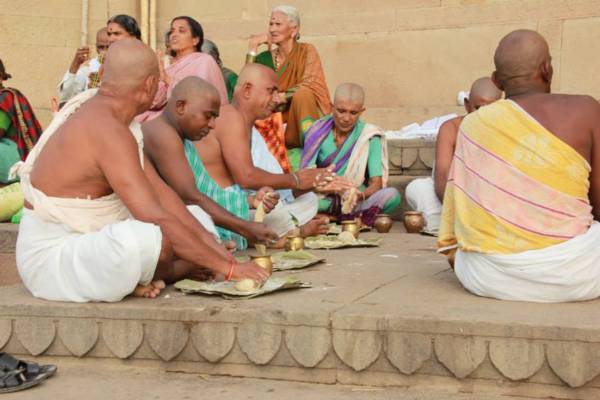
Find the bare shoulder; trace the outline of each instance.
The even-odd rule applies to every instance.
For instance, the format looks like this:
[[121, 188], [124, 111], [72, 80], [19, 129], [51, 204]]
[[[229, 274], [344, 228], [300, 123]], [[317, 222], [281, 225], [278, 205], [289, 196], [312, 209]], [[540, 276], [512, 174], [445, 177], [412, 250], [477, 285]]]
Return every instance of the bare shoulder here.
[[214, 131], [216, 136], [220, 137], [223, 135], [231, 136], [231, 134], [239, 135], [244, 133], [244, 119], [241, 113], [233, 106], [228, 104], [229, 105], [222, 106], [220, 110], [220, 114], [217, 120], [216, 126]]
[[153, 158], [153, 154], [158, 151], [165, 151], [181, 142], [173, 127], [156, 119], [155, 119], [142, 124], [142, 129], [144, 140], [144, 147], [147, 153]]
[[459, 127], [465, 116], [458, 116], [444, 122], [440, 127], [438, 133], [438, 139], [441, 138], [445, 140], [448, 139], [455, 139], [458, 133]]

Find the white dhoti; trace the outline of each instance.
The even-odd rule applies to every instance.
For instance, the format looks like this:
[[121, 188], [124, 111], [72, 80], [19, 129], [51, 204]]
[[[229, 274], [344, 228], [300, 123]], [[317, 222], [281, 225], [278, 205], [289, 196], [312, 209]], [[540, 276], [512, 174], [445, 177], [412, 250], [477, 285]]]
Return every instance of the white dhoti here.
[[18, 270], [24, 284], [34, 296], [48, 300], [80, 302], [95, 301], [115, 302], [132, 293], [138, 284], [148, 284], [154, 275], [161, 249], [162, 234], [159, 226], [130, 219], [107, 225], [98, 231], [87, 233], [77, 232], [62, 224], [47, 221], [37, 216], [35, 212], [25, 209], [19, 229], [16, 251]]
[[464, 287], [476, 295], [506, 300], [541, 302], [563, 302], [588, 300], [600, 297], [600, 229], [600, 223], [594, 222], [586, 233], [562, 243], [542, 249], [507, 255], [474, 253], [458, 251], [455, 260], [455, 273]]
[[442, 209], [442, 204], [435, 193], [434, 180], [430, 177], [425, 178], [415, 179], [407, 185], [405, 192], [406, 199], [410, 207], [414, 210], [423, 213], [425, 221], [425, 230], [432, 233], [436, 233], [439, 229]]
[[202, 226], [210, 233], [214, 236], [217, 241], [220, 242], [220, 238], [213, 220], [211, 216], [198, 206], [194, 205], [188, 205], [187, 208], [194, 218], [199, 221]]
[[[292, 230], [305, 224], [312, 220], [316, 215], [318, 210], [318, 197], [312, 192], [301, 195], [291, 202], [280, 201], [272, 211], [265, 216], [263, 223], [267, 226], [280, 237], [284, 236]], [[253, 220], [256, 210], [250, 210], [250, 216]]]

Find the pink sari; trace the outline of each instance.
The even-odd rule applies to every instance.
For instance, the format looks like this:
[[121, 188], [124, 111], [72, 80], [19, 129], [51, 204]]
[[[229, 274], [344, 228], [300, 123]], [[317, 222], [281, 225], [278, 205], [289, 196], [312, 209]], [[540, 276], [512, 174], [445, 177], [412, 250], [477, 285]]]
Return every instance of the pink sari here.
[[172, 83], [167, 86], [163, 81], [159, 82], [159, 87], [152, 105], [148, 111], [136, 117], [136, 120], [141, 123], [153, 119], [161, 113], [170, 97], [173, 87], [181, 80], [189, 76], [197, 76], [211, 83], [217, 90], [220, 96], [222, 105], [228, 104], [228, 98], [225, 84], [221, 70], [217, 64], [211, 56], [200, 52], [194, 52], [182, 58], [165, 68], [165, 73], [172, 79]]

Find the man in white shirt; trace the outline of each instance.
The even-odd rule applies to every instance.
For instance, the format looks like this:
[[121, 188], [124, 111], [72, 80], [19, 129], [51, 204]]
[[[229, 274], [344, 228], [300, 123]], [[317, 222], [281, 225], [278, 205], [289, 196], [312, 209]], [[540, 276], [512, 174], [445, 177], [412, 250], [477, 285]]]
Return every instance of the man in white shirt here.
[[[62, 104], [66, 102], [76, 95], [87, 89], [89, 85], [89, 75], [92, 73], [97, 73], [100, 67], [100, 63], [98, 60], [98, 56], [106, 52], [110, 43], [107, 28], [102, 28], [97, 32], [96, 39], [96, 50], [98, 55], [90, 60], [90, 50], [87, 46], [78, 48], [69, 69], [64, 76], [58, 87], [59, 95], [59, 103]], [[88, 59], [90, 63], [85, 63]]]

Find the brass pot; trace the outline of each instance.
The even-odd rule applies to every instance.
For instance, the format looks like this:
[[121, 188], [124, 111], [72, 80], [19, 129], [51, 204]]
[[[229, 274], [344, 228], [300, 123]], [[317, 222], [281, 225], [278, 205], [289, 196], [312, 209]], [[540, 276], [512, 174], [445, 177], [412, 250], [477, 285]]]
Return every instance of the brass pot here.
[[259, 265], [262, 268], [269, 274], [269, 277], [272, 273], [273, 265], [273, 263], [272, 259], [270, 255], [250, 255], [251, 261], [252, 261]]
[[394, 221], [393, 220], [389, 215], [385, 214], [378, 214], [375, 220], [374, 225], [378, 233], [388, 233], [390, 230], [392, 226]]
[[305, 239], [300, 236], [290, 236], [286, 238], [285, 249], [287, 251], [296, 251], [303, 250], [304, 248], [304, 240]]
[[409, 211], [404, 213], [404, 225], [408, 233], [419, 233], [424, 228], [425, 222], [424, 218], [421, 212], [415, 211]]
[[348, 220], [346, 221], [342, 221], [342, 231], [344, 232], [348, 232], [352, 233], [355, 238], [358, 239], [360, 231], [359, 226], [356, 220]]

